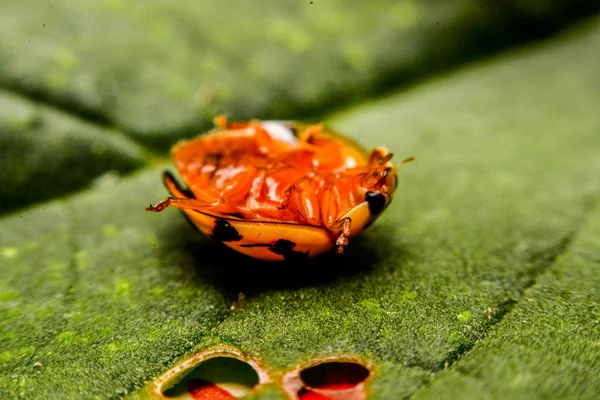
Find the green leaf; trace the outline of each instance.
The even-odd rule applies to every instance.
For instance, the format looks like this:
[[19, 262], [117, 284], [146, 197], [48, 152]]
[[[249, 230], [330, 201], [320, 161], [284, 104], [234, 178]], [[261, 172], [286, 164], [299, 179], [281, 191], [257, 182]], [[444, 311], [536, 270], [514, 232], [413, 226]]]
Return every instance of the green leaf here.
[[[341, 359], [366, 365], [372, 371], [365, 388], [372, 398], [480, 398], [535, 397], [594, 398], [599, 389], [598, 278], [600, 167], [599, 74], [600, 19], [585, 21], [579, 29], [539, 46], [521, 49], [336, 115], [328, 123], [370, 147], [384, 144], [400, 158], [415, 155], [417, 162], [400, 170], [400, 186], [394, 202], [377, 224], [351, 243], [344, 257], [324, 256], [303, 266], [267, 265], [232, 253], [200, 236], [177, 212], [145, 213], [144, 206], [165, 196], [159, 177], [166, 164], [144, 169], [127, 178], [0, 218], [0, 398], [76, 398], [149, 397], [152, 381], [195, 353], [226, 345], [256, 363], [272, 380], [256, 389], [253, 398], [284, 398], [282, 378], [321, 359]], [[101, 141], [117, 162], [144, 160], [144, 151], [117, 131], [91, 126], [42, 107], [38, 117], [49, 121], [46, 137], [72, 131], [68, 143]], [[58, 104], [66, 98], [99, 115], [127, 115], [118, 123], [134, 131], [149, 122], [140, 117], [152, 114], [145, 105], [131, 106], [137, 83], [123, 87], [127, 107], [95, 108], [81, 99], [94, 98], [93, 91], [47, 91], [33, 62], [25, 70], [23, 79]], [[144, 7], [114, 1], [101, 3], [112, 20], [117, 15], [145, 18]], [[176, 130], [189, 123], [184, 110], [170, 121], [158, 112], [150, 125]], [[17, 109], [30, 110], [34, 103], [7, 94], [2, 101]], [[84, 165], [91, 155], [58, 141]], [[113, 168], [106, 160], [96, 172], [83, 174], [80, 183]], [[75, 18], [60, 28], [72, 33], [86, 20]], [[8, 130], [7, 146], [22, 140], [17, 131]], [[141, 98], [159, 106], [163, 98], [155, 92]], [[59, 64], [68, 69], [78, 64], [64, 54]], [[19, 171], [18, 157], [6, 165], [8, 171]], [[0, 62], [1, 75], [19, 70]], [[11, 120], [13, 112], [2, 112], [2, 125]], [[3, 51], [21, 64], [26, 57]], [[86, 15], [71, 1], [73, 15]], [[175, 101], [166, 109], [179, 110]], [[51, 171], [69, 169], [61, 164]], [[88, 63], [102, 65], [98, 58]]]
[[278, 3], [267, 1], [261, 6], [241, 0], [220, 4], [210, 1], [136, 1], [110, 0], [83, 3], [79, 0], [0, 2], [0, 86], [22, 96], [0, 91], [0, 145], [3, 152], [0, 167], [5, 173], [0, 176], [0, 213], [87, 187], [98, 175], [104, 183], [151, 161], [148, 152], [122, 136], [127, 135], [154, 147], [156, 153], [166, 154], [171, 142], [202, 131], [216, 113], [227, 113], [236, 118], [300, 118], [322, 114], [409, 81], [510, 44], [555, 30], [575, 17], [598, 7], [598, 2], [587, 0], [563, 1], [541, 6], [536, 1], [464, 3], [448, 5], [446, 0], [423, 2], [404, 0], [391, 5], [385, 0], [347, 6], [343, 1]]
[[359, 101], [398, 82], [405, 82], [425, 73], [435, 71], [482, 53], [551, 31], [576, 16], [598, 8], [597, 2], [590, 0], [560, 1], [541, 6], [537, 0], [462, 2], [405, 0], [391, 3], [386, 0], [348, 3], [342, 0], [287, 2], [231, 0], [225, 3], [206, 0], [152, 1], [106, 0], [102, 1], [59, 0], [21, 2], [3, 1], [0, 7], [0, 84], [75, 111], [87, 118], [120, 127], [147, 143], [161, 146], [206, 127], [216, 113], [229, 113], [238, 118], [297, 118], [301, 115], [320, 113], [333, 107]]
[[[1, 292], [10, 294], [2, 306], [1, 336], [3, 340], [1, 373], [3, 397], [51, 397], [66, 398], [122, 395], [155, 376], [176, 359], [188, 353], [226, 313], [227, 305], [223, 295], [199, 277], [192, 254], [180, 251], [180, 246], [191, 245], [199, 238], [178, 218], [151, 218], [143, 209], [144, 202], [160, 193], [159, 171], [155, 170], [106, 190], [94, 190], [67, 201], [58, 202], [3, 220], [0, 235], [3, 254]], [[173, 245], [177, 251], [167, 250]]]
[[120, 174], [129, 172], [145, 164], [148, 159], [146, 152], [136, 143], [116, 131], [103, 128], [82, 121], [43, 105], [37, 104], [5, 92], [0, 91], [0, 146], [2, 153], [0, 160], [0, 168], [3, 172], [0, 176], [0, 213], [69, 192], [87, 185], [95, 178], [105, 174], [105, 178], [97, 183], [108, 182], [116, 179]]
[[557, 258], [556, 262], [539, 276], [534, 285], [525, 291], [520, 302], [496, 327], [485, 340], [481, 340], [457, 366], [444, 373], [429, 387], [414, 397], [419, 399], [498, 398], [530, 399], [535, 398], [595, 398], [600, 390], [600, 380], [597, 372], [600, 365], [600, 273], [600, 203], [596, 201], [587, 215], [585, 224], [571, 240], [568, 250]]

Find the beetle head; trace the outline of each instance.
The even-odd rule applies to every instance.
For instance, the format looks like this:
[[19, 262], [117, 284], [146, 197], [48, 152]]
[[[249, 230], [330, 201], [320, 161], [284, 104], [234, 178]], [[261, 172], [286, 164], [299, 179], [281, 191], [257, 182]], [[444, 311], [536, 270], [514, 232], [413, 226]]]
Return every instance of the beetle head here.
[[397, 186], [397, 170], [402, 165], [413, 161], [413, 158], [407, 158], [397, 165], [393, 165], [391, 161], [393, 154], [387, 152], [386, 148], [378, 147], [372, 153], [369, 160], [369, 171], [360, 179], [360, 184], [366, 191], [365, 195], [365, 200], [368, 204], [372, 216], [377, 216], [388, 206], [391, 201], [394, 192]]

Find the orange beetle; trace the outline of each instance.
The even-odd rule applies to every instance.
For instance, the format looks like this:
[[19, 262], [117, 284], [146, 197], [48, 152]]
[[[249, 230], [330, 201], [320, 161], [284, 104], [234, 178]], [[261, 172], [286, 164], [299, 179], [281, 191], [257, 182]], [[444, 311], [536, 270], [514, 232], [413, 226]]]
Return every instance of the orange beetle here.
[[410, 162], [412, 158], [406, 159], [396, 166], [391, 163], [392, 154], [382, 147], [375, 148], [370, 154], [354, 142], [337, 134], [321, 125], [305, 125], [293, 122], [271, 121], [229, 122], [222, 115], [214, 119], [217, 128], [195, 139], [178, 143], [172, 150], [174, 162], [188, 188], [183, 190], [168, 171], [164, 173], [164, 182], [171, 196], [146, 210], [159, 212], [170, 206], [180, 208], [204, 234], [243, 254], [262, 260], [275, 261], [301, 259], [316, 256], [336, 247], [341, 254], [349, 239], [370, 225], [389, 204], [397, 185], [396, 171], [399, 165]]

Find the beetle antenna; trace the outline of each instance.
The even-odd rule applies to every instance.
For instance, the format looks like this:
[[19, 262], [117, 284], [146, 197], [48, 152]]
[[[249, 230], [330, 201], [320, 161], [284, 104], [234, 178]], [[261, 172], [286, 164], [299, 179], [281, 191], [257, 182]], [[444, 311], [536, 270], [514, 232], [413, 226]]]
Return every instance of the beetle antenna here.
[[398, 168], [403, 165], [406, 164], [408, 164], [416, 160], [415, 159], [414, 157], [409, 157], [396, 164], [396, 166], [394, 167]]

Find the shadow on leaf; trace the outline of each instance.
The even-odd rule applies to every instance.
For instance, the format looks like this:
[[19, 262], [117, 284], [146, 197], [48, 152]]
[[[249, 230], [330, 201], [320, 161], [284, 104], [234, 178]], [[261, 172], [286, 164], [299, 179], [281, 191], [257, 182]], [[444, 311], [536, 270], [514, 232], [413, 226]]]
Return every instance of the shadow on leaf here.
[[[247, 297], [270, 290], [291, 290], [306, 287], [326, 286], [340, 280], [360, 278], [372, 273], [386, 263], [382, 261], [386, 258], [385, 249], [398, 246], [397, 242], [392, 244], [390, 238], [384, 234], [391, 228], [380, 224], [350, 241], [343, 255], [339, 255], [332, 251], [320, 256], [306, 260], [300, 261], [265, 262], [248, 257], [234, 251], [222, 244], [214, 242], [204, 237], [197, 231], [193, 232], [175, 223], [169, 231], [163, 231], [159, 239], [162, 243], [161, 252], [164, 256], [174, 251], [186, 254], [194, 260], [195, 272], [199, 279], [212, 285], [228, 297], [237, 298], [238, 293], [243, 292]], [[395, 265], [401, 264], [401, 260], [396, 260]], [[396, 259], [398, 250], [396, 248], [394, 252]]]

